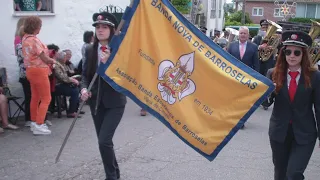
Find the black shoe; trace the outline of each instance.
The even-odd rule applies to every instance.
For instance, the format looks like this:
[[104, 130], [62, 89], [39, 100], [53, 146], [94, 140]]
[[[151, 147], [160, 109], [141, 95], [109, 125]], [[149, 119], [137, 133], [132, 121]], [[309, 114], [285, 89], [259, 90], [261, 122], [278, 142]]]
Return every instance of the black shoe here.
[[120, 170], [118, 169], [116, 169], [116, 173], [117, 179], [120, 179]]
[[264, 106], [263, 107], [264, 110], [268, 110], [268, 107]]
[[49, 108], [48, 111], [50, 111], [51, 114], [55, 114], [53, 113], [57, 112], [55, 108]]
[[[120, 178], [120, 172], [117, 170], [116, 172], [117, 180], [121, 179]], [[107, 180], [109, 179], [104, 179]]]
[[142, 116], [146, 116], [147, 115], [147, 111], [143, 109], [141, 109], [140, 114]]
[[244, 123], [241, 128], [242, 129], [246, 128], [245, 127]]
[[80, 111], [80, 114], [85, 114], [85, 112], [84, 111]]

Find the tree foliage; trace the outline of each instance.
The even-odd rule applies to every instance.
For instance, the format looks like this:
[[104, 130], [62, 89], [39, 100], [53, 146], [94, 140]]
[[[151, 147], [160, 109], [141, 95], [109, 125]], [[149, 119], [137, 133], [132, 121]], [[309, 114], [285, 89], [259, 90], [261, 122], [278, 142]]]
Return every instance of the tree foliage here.
[[171, 2], [176, 9], [182, 14], [188, 14], [190, 11], [190, 7], [188, 5], [190, 1], [191, 0], [171, 0]]
[[233, 4], [226, 4], [226, 6], [224, 8], [225, 13], [230, 13], [231, 14], [236, 12], [234, 6], [233, 8]]
[[[243, 15], [242, 11], [238, 11], [229, 15], [225, 11], [225, 27], [230, 26], [241, 26], [242, 24], [241, 25], [242, 13]], [[250, 18], [248, 13], [246, 13], [245, 16], [245, 23], [244, 25], [249, 27], [250, 26], [260, 26], [257, 24], [253, 24], [252, 20]], [[251, 37], [255, 36], [257, 34], [257, 30], [255, 29], [250, 29], [249, 32]]]
[[[226, 21], [235, 22], [239, 22], [241, 25], [241, 20], [243, 15], [242, 11], [237, 11], [237, 12], [230, 14], [230, 17], [229, 15], [227, 19], [226, 17]], [[249, 15], [246, 11], [245, 16], [245, 24], [251, 24], [252, 22], [252, 20], [251, 20]]]

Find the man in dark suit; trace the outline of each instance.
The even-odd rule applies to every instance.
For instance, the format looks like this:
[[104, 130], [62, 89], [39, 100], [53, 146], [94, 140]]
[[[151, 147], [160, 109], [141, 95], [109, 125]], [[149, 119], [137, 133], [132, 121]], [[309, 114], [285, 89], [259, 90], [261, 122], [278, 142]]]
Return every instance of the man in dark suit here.
[[250, 42], [248, 42], [249, 34], [249, 29], [246, 27], [244, 26], [239, 28], [239, 41], [232, 42], [229, 47], [227, 51], [237, 59], [245, 64], [258, 72], [260, 68], [258, 56], [258, 46]]
[[[250, 42], [248, 42], [249, 36], [249, 29], [246, 27], [244, 26], [239, 28], [239, 41], [232, 42], [227, 50], [228, 52], [240, 61], [242, 62], [256, 71], [259, 72], [259, 68], [258, 49], [257, 45], [254, 44]], [[244, 128], [244, 125], [241, 127]]]

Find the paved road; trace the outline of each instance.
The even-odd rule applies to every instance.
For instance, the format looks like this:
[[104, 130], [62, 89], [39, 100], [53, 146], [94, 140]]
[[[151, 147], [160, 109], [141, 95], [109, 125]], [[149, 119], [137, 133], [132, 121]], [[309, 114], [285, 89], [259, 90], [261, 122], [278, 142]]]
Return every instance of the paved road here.
[[[247, 128], [236, 135], [213, 162], [209, 162], [181, 141], [162, 124], [152, 116], [140, 117], [138, 108], [134, 103], [129, 102], [123, 119], [115, 135], [115, 148], [121, 170], [122, 180], [272, 180], [273, 169], [271, 159], [271, 152], [267, 135], [268, 119], [272, 110], [265, 111], [259, 108], [246, 123]], [[54, 164], [54, 160], [72, 119], [58, 119], [52, 118], [53, 125], [51, 128], [53, 132], [51, 136], [33, 136], [27, 128], [16, 131], [8, 131], [0, 137], [0, 180], [14, 180], [18, 179], [29, 180], [60, 180], [71, 179], [78, 180], [105, 179], [97, 146], [97, 141], [92, 121], [88, 112], [77, 123], [58, 164]], [[317, 180], [320, 176], [320, 149], [316, 148], [305, 175], [307, 180]], [[89, 112], [87, 105], [84, 109]]]

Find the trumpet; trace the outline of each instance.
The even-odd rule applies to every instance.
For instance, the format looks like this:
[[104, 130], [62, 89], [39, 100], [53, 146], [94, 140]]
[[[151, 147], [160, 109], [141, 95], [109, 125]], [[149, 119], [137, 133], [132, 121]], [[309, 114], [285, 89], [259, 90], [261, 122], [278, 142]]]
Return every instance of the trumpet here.
[[267, 43], [267, 47], [259, 50], [259, 56], [261, 61], [263, 61], [263, 62], [268, 60], [277, 48], [280, 42], [281, 41], [279, 36], [276, 34], [274, 33], [278, 30], [276, 29], [282, 29], [282, 27], [274, 22], [270, 20], [267, 20], [269, 24], [266, 34], [262, 41], [268, 42]]
[[[314, 41], [312, 45], [309, 49], [309, 53], [311, 56], [311, 65], [314, 66], [315, 66], [315, 64], [319, 61], [320, 57], [320, 48], [315, 46], [317, 46], [317, 45]], [[312, 23], [311, 28], [309, 32], [309, 34], [313, 42], [320, 34], [320, 23], [316, 21], [312, 20], [311, 21]], [[317, 48], [317, 53], [315, 54], [314, 52]]]

